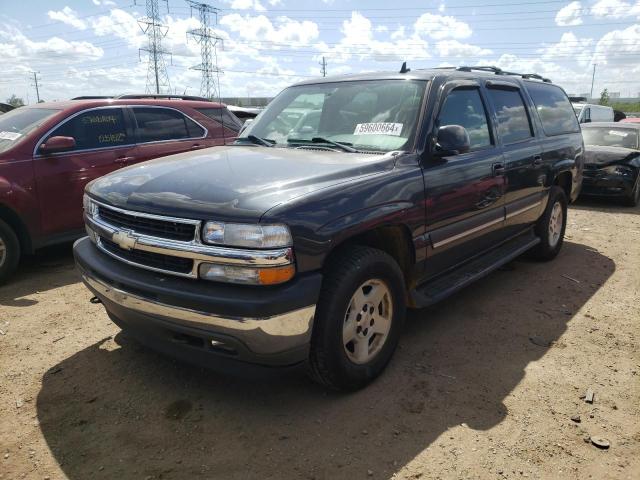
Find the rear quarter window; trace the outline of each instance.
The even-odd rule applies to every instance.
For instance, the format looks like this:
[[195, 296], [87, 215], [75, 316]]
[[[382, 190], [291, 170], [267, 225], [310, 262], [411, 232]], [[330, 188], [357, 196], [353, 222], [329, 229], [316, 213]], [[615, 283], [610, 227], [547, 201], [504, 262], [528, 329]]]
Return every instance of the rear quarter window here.
[[579, 132], [579, 125], [573, 108], [566, 94], [558, 87], [551, 84], [527, 82], [527, 89], [534, 103], [544, 131], [547, 136], [552, 136], [569, 133], [575, 133]]

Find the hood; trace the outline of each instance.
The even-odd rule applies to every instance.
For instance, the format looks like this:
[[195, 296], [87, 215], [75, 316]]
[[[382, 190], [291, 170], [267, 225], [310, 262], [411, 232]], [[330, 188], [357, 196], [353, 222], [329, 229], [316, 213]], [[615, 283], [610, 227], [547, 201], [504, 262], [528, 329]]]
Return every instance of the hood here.
[[96, 180], [87, 187], [91, 196], [112, 205], [127, 209], [184, 218], [204, 219], [211, 218], [230, 221], [257, 221], [269, 208], [317, 190], [365, 176], [393, 169], [395, 161], [392, 154], [375, 155], [304, 149], [243, 146], [225, 146], [184, 153], [157, 159], [119, 170]]
[[603, 167], [615, 163], [624, 163], [640, 155], [640, 151], [633, 149], [620, 147], [604, 146], [597, 146], [587, 145], [585, 148], [585, 165], [589, 165], [597, 167]]

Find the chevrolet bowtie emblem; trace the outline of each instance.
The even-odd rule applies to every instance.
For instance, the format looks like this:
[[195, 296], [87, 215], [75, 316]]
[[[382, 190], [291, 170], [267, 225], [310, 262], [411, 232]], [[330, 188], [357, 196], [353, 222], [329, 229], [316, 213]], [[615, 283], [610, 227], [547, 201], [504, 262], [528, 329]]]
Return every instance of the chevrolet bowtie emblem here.
[[112, 236], [112, 241], [118, 245], [125, 250], [131, 250], [135, 247], [137, 240], [130, 232], [126, 231], [116, 231]]

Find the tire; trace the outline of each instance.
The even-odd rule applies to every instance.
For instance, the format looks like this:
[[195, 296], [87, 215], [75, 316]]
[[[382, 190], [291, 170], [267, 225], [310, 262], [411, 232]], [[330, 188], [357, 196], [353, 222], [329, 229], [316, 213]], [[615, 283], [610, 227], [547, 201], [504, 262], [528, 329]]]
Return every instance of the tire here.
[[18, 264], [20, 256], [20, 244], [17, 237], [11, 227], [2, 220], [0, 218], [0, 284], [4, 283], [12, 274], [15, 270]]
[[[315, 381], [331, 389], [344, 391], [360, 389], [376, 378], [385, 368], [396, 348], [406, 312], [405, 286], [403, 273], [394, 259], [383, 251], [369, 247], [353, 246], [339, 253], [331, 261], [326, 271], [316, 313], [309, 357], [310, 376]], [[367, 308], [363, 312], [358, 307], [361, 303]], [[353, 336], [353, 340], [347, 343], [346, 336]], [[377, 308], [372, 307], [378, 302]]]
[[[542, 241], [531, 250], [532, 257], [541, 261], [549, 261], [556, 257], [562, 246], [566, 227], [567, 215], [567, 199], [563, 189], [557, 186], [554, 186], [550, 189], [548, 202], [545, 211], [536, 224], [535, 229], [535, 233]], [[558, 224], [557, 215], [561, 211], [561, 218]], [[554, 225], [552, 233], [551, 226], [552, 220]]]
[[637, 206], [640, 202], [640, 169], [636, 175], [636, 179], [634, 187], [632, 191], [628, 197], [626, 197], [624, 201], [625, 205], [633, 207]]

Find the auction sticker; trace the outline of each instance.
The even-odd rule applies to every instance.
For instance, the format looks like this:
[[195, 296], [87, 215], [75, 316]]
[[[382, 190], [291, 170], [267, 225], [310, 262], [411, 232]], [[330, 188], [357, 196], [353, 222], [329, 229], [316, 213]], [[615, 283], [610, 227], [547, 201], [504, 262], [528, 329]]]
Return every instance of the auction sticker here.
[[0, 133], [0, 139], [9, 140], [13, 141], [19, 138], [22, 134], [17, 132], [13, 132], [3, 131], [1, 132]]
[[403, 127], [403, 123], [395, 123], [378, 122], [374, 123], [367, 123], [357, 124], [353, 135], [385, 135], [400, 136]]
[[608, 133], [611, 135], [622, 137], [625, 137], [629, 135], [629, 133], [627, 133], [619, 131], [614, 130], [610, 130]]

